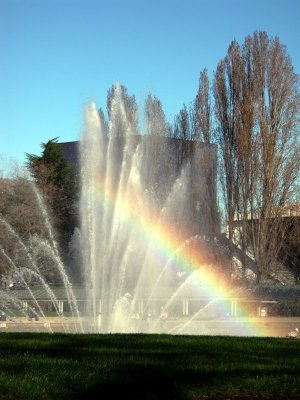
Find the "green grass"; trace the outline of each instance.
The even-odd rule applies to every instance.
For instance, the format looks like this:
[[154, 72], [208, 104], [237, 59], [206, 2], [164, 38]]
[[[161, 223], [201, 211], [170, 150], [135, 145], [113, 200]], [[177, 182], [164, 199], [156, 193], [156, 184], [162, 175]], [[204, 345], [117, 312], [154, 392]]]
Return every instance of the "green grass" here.
[[57, 400], [70, 399], [142, 399], [233, 399], [300, 399], [300, 340], [271, 338], [210, 337], [155, 335], [95, 335], [0, 333], [0, 399], [12, 400], [53, 399]]

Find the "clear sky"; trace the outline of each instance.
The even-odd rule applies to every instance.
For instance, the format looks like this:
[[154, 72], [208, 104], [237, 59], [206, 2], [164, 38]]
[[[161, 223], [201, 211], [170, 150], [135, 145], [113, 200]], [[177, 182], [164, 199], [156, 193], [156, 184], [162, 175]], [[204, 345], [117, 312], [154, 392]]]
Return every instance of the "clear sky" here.
[[199, 74], [206, 66], [211, 76], [216, 68], [218, 61], [225, 56], [230, 43], [234, 38], [241, 44], [245, 37], [257, 30], [266, 31], [269, 36], [279, 36], [281, 43], [286, 45], [296, 72], [300, 74], [300, 0], [105, 0], [0, 0], [0, 154], [2, 161], [12, 158], [22, 163], [25, 159], [25, 152], [40, 154], [40, 143], [58, 136], [60, 141], [78, 140], [83, 124], [83, 106], [92, 99], [105, 110], [107, 90], [116, 82], [124, 84], [130, 94], [134, 94], [139, 104], [143, 104], [144, 99], [150, 91], [161, 100], [167, 119], [171, 122], [184, 103], [188, 105], [195, 97], [198, 85]]

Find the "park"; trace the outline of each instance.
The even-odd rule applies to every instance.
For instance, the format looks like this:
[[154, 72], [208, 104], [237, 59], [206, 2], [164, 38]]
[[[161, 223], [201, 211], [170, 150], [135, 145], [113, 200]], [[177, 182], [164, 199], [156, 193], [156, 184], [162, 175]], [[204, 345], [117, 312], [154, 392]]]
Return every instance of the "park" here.
[[[300, 398], [299, 361], [300, 297], [299, 118], [299, 81], [286, 50], [277, 37], [269, 37], [264, 31], [256, 31], [241, 44], [233, 39], [226, 55], [218, 64], [211, 84], [206, 68], [201, 72], [197, 94], [190, 108], [183, 106], [171, 125], [166, 119], [160, 100], [149, 92], [140, 111], [135, 97], [120, 83], [113, 84], [107, 93], [107, 115], [93, 100], [84, 106], [82, 132], [78, 140], [63, 142], [57, 137], [41, 143], [41, 154], [26, 153], [26, 172], [0, 178], [0, 399], [7, 400], [110, 398], [196, 400], [296, 400]], [[138, 121], [143, 111], [143, 125]]]

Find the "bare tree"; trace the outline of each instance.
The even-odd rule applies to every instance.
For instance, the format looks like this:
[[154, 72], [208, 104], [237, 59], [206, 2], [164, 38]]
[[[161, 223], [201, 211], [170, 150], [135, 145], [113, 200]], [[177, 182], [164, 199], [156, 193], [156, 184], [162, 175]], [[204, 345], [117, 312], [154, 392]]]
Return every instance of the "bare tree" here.
[[177, 144], [176, 148], [177, 156], [177, 169], [180, 168], [184, 161], [191, 155], [191, 151], [192, 147], [190, 142], [192, 139], [192, 122], [191, 124], [192, 117], [192, 113], [190, 109], [184, 104], [182, 108], [176, 116], [175, 115], [173, 130], [173, 138], [177, 138]]
[[146, 131], [148, 135], [164, 136], [168, 136], [170, 128], [166, 120], [161, 101], [155, 96], [154, 97], [150, 93], [147, 97], [145, 104], [145, 119]]
[[254, 252], [258, 267], [259, 274], [262, 280], [265, 280], [273, 260], [278, 255], [278, 251], [284, 237], [286, 229], [284, 214], [288, 205], [290, 204], [293, 186], [299, 174], [300, 156], [298, 123], [299, 105], [298, 77], [294, 72], [290, 58], [287, 54], [285, 46], [281, 45], [278, 38], [269, 39], [265, 32], [256, 32], [253, 37], [253, 70], [255, 78], [255, 96], [257, 107], [257, 119], [256, 123], [259, 147], [259, 170], [255, 202], [260, 212], [257, 234], [253, 236], [253, 242]]
[[[224, 197], [224, 205], [228, 229], [229, 246], [233, 246], [234, 230], [234, 219], [236, 214], [237, 208], [239, 189], [239, 179], [237, 149], [238, 119], [237, 115], [238, 109], [237, 105], [240, 92], [239, 88], [240, 80], [240, 69], [241, 59], [239, 46], [237, 42], [232, 42], [228, 50], [228, 53], [224, 60], [220, 61], [215, 72], [214, 85], [215, 114], [216, 120], [216, 139], [220, 149], [220, 175], [221, 185]], [[232, 247], [230, 252], [233, 253]]]
[[226, 58], [219, 63], [214, 80], [214, 91], [216, 118], [218, 126], [217, 135], [220, 146], [225, 178], [224, 183], [225, 205], [228, 222], [228, 234], [230, 242], [237, 240], [245, 253], [251, 254], [257, 264], [257, 280], [262, 283], [270, 276], [286, 233], [285, 213], [292, 200], [293, 187], [299, 173], [300, 158], [298, 134], [298, 123], [299, 103], [298, 80], [285, 47], [281, 45], [278, 38], [270, 39], [265, 32], [255, 32], [252, 37], [247, 37], [242, 48], [234, 41], [230, 46]]
[[35, 267], [31, 264], [34, 262], [40, 273], [49, 280], [55, 280], [58, 274], [57, 270], [53, 267], [53, 261], [49, 255], [49, 251], [46, 246], [43, 246], [43, 242], [48, 239], [48, 232], [45, 222], [44, 217], [31, 182], [26, 179], [17, 177], [0, 180], [0, 270], [2, 281], [10, 282], [13, 278], [19, 280], [21, 275], [28, 283], [32, 278]]
[[134, 95], [129, 95], [127, 89], [124, 85], [115, 84], [108, 90], [107, 99], [107, 111], [110, 122], [113, 122], [114, 126], [114, 131], [109, 131], [116, 136], [123, 136], [126, 132], [135, 136], [138, 132], [138, 116], [136, 100]]
[[200, 72], [199, 85], [198, 91], [196, 97], [193, 108], [193, 138], [209, 144], [212, 140], [212, 110], [211, 103], [210, 86], [208, 74], [207, 69]]
[[175, 118], [175, 127], [176, 137], [185, 141], [190, 140], [192, 139], [191, 124], [191, 114], [186, 105], [184, 104], [182, 108], [179, 112], [177, 116]]
[[147, 136], [145, 139], [147, 144], [147, 151], [145, 155], [148, 161], [145, 163], [148, 165], [152, 164], [152, 167], [147, 169], [145, 172], [147, 176], [147, 183], [153, 192], [155, 192], [159, 199], [162, 201], [162, 197], [157, 193], [161, 194], [164, 180], [162, 176], [162, 172], [164, 169], [167, 176], [170, 168], [168, 146], [166, 137], [169, 137], [170, 126], [166, 120], [161, 101], [155, 96], [149, 93], [145, 102], [145, 109], [144, 113], [145, 119], [145, 128]]

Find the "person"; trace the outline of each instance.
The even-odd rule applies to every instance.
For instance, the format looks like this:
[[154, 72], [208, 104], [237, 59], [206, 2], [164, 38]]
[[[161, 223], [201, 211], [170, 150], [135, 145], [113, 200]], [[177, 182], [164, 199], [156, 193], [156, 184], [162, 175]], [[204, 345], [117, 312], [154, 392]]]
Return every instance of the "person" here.
[[31, 307], [33, 308], [29, 311], [29, 321], [33, 321], [32, 320], [34, 317], [35, 321], [38, 321], [39, 320], [38, 315], [36, 311], [35, 307]]
[[6, 321], [6, 315], [1, 309], [0, 314], [0, 321]]
[[31, 308], [28, 313], [28, 320], [31, 321], [32, 321], [33, 315], [33, 311]]
[[167, 310], [162, 307], [161, 309], [160, 318], [160, 327], [164, 327], [165, 324], [168, 318], [168, 314]]

